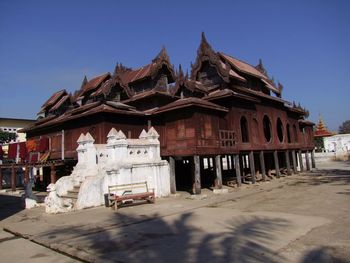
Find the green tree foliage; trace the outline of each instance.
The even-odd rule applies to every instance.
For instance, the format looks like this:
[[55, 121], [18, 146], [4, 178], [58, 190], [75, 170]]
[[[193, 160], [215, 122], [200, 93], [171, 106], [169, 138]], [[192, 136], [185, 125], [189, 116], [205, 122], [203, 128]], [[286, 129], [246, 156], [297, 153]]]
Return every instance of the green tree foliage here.
[[8, 143], [12, 140], [15, 140], [17, 136], [15, 133], [11, 133], [6, 131], [3, 131], [1, 128], [0, 131], [0, 144]]
[[350, 120], [346, 120], [346, 121], [342, 123], [342, 124], [339, 128], [338, 132], [340, 133], [338, 134], [346, 134], [350, 133]]
[[315, 137], [315, 144], [316, 152], [322, 152], [322, 149], [324, 149], [324, 142], [322, 137]]

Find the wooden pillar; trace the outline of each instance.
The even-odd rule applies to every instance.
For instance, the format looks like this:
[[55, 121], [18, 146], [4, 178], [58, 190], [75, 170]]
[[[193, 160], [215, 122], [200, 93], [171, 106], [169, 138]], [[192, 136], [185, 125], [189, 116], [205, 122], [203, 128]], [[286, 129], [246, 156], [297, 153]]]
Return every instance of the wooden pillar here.
[[175, 194], [176, 192], [176, 182], [175, 165], [175, 161], [174, 157], [170, 156], [169, 158], [170, 174], [170, 188], [171, 194]]
[[293, 170], [294, 174], [297, 174], [297, 170], [296, 159], [296, 153], [294, 149], [292, 152], [292, 156]]
[[11, 171], [11, 185], [12, 191], [16, 191], [16, 174], [14, 164], [12, 164]]
[[287, 175], [291, 175], [293, 173], [291, 172], [290, 159], [289, 151], [288, 149], [285, 153], [286, 162], [287, 170]]
[[264, 152], [262, 151], [260, 151], [259, 156], [260, 160], [260, 164], [262, 176], [262, 178], [265, 182], [266, 180], [266, 171], [265, 167]]
[[[223, 156], [220, 157], [220, 162], [221, 170], [224, 170], [223, 165]], [[227, 158], [226, 160], [226, 166], [227, 164]], [[226, 157], [225, 156], [225, 158], [226, 158]]]
[[0, 190], [1, 190], [3, 186], [2, 185], [2, 170], [0, 165]]
[[201, 185], [200, 168], [200, 159], [198, 155], [195, 155], [194, 158], [194, 190], [194, 194], [201, 194]]
[[300, 149], [298, 152], [299, 162], [300, 172], [303, 172], [304, 170], [303, 162], [302, 153]]
[[254, 157], [254, 152], [252, 151], [250, 151], [249, 156], [249, 163], [252, 180], [252, 183], [255, 184], [256, 182], [255, 168]]
[[309, 171], [311, 170], [310, 167], [309, 152], [310, 151], [306, 151], [305, 154], [306, 166], [306, 170]]
[[234, 155], [234, 164], [235, 168], [236, 176], [237, 185], [240, 186], [241, 186], [242, 182], [241, 175], [240, 162], [239, 158], [240, 159], [238, 154]]
[[24, 179], [24, 180], [26, 186], [29, 182], [29, 166], [25, 166]]
[[311, 158], [312, 168], [315, 169], [316, 168], [315, 159], [315, 150], [312, 150], [311, 153]]
[[50, 170], [50, 175], [51, 183], [56, 183], [57, 178], [56, 177], [56, 173], [55, 166], [52, 164], [51, 163]]
[[274, 161], [275, 165], [276, 177], [280, 177], [279, 163], [278, 156], [278, 152], [276, 151], [275, 150], [273, 154], [274, 156]]
[[215, 158], [216, 168], [216, 175], [215, 186], [219, 189], [223, 188], [222, 187], [222, 168], [221, 164], [222, 164], [221, 160], [221, 156], [219, 155], [218, 154]]

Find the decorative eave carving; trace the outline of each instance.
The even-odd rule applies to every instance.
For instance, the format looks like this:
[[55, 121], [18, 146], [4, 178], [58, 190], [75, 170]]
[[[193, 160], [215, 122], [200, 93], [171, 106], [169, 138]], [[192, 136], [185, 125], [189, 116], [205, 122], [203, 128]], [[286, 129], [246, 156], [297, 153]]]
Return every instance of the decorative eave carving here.
[[[119, 74], [121, 74], [120, 71], [116, 70], [115, 70], [115, 71], [111, 79], [107, 80], [103, 85], [102, 87], [102, 91], [105, 97], [110, 93], [112, 88], [116, 86], [120, 86], [125, 92], [128, 97], [129, 98], [133, 96], [133, 93], [127, 84], [123, 84], [122, 82]], [[116, 67], [117, 70], [118, 65], [118, 63]]]
[[184, 87], [190, 91], [193, 92], [197, 91], [198, 92], [203, 94], [203, 96], [208, 93], [207, 89], [204, 87], [198, 87], [194, 80], [189, 79], [188, 72], [185, 75], [182, 69], [181, 63], [179, 66], [179, 71], [178, 69], [176, 84], [174, 89], [172, 90], [171, 95], [174, 96], [176, 96], [175, 95], [181, 87]]
[[196, 81], [196, 77], [198, 73], [201, 68], [204, 61], [208, 61], [211, 65], [215, 67], [218, 73], [222, 78], [225, 82], [229, 83], [229, 72], [231, 68], [230, 65], [226, 65], [225, 68], [221, 65], [223, 64], [220, 59], [219, 55], [215, 52], [207, 41], [204, 32], [202, 32], [201, 41], [200, 45], [197, 51], [197, 55], [196, 60], [194, 64], [191, 63], [191, 79]]
[[165, 47], [163, 46], [161, 50], [157, 56], [152, 60], [152, 66], [150, 72], [151, 78], [154, 79], [157, 75], [159, 71], [165, 65], [169, 71], [173, 80], [175, 80], [176, 74], [175, 74], [173, 65], [171, 65], [169, 56], [168, 55]]

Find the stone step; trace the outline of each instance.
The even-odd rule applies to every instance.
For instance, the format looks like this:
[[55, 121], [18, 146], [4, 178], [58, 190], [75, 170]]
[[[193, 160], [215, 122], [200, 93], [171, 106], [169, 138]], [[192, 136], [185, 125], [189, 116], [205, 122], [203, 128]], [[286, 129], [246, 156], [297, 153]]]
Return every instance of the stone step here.
[[78, 195], [74, 194], [67, 193], [66, 195], [61, 196], [61, 198], [72, 199], [78, 199]]

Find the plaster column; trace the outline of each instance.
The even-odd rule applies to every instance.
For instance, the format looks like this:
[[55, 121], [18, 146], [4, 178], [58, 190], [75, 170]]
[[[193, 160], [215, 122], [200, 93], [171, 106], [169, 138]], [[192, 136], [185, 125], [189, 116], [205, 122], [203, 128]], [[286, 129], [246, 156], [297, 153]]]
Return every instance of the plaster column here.
[[242, 182], [241, 176], [240, 167], [239, 155], [237, 154], [235, 155], [234, 156], [234, 164], [236, 173], [236, 177], [237, 185], [240, 186], [241, 186]]
[[298, 152], [299, 162], [300, 172], [303, 172], [304, 170], [303, 162], [302, 153], [300, 149]]
[[312, 168], [315, 169], [316, 168], [315, 157], [315, 150], [312, 150], [311, 153], [311, 158]]
[[266, 180], [266, 171], [265, 167], [264, 152], [262, 151], [261, 150], [259, 154], [260, 162], [262, 177], [262, 178], [265, 182]]
[[292, 156], [293, 170], [294, 174], [297, 174], [297, 170], [296, 157], [296, 153], [294, 149], [292, 152]]
[[194, 194], [201, 194], [201, 185], [200, 168], [200, 160], [198, 155], [195, 155], [193, 159], [194, 159], [194, 190]]
[[291, 175], [292, 174], [291, 170], [290, 161], [289, 151], [287, 150], [285, 153], [286, 162], [287, 168], [287, 175]]
[[176, 194], [176, 180], [175, 165], [175, 161], [174, 157], [170, 156], [169, 158], [170, 174], [170, 188], [171, 194]]
[[273, 154], [274, 156], [274, 161], [275, 165], [276, 177], [278, 177], [279, 179], [280, 175], [279, 164], [278, 156], [278, 152], [276, 151], [275, 150]]
[[216, 165], [215, 164], [216, 170], [215, 168], [216, 172], [216, 175], [215, 186], [219, 189], [223, 188], [222, 187], [222, 168], [221, 163], [222, 165], [221, 157], [222, 156], [218, 155], [215, 157], [215, 161]]
[[309, 171], [311, 170], [310, 167], [309, 152], [310, 151], [306, 151], [305, 155], [306, 165], [306, 170]]
[[250, 151], [249, 156], [249, 165], [252, 179], [252, 183], [255, 184], [256, 182], [255, 168], [254, 159], [254, 152], [252, 151]]

